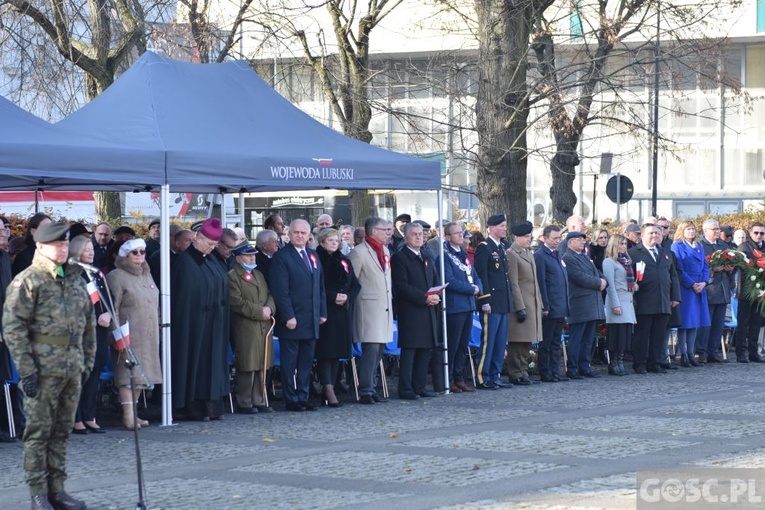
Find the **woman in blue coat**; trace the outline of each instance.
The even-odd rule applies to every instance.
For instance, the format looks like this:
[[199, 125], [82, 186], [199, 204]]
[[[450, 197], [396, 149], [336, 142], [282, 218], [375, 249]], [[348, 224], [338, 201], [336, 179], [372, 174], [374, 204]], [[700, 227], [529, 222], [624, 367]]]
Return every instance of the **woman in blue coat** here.
[[706, 293], [706, 287], [709, 280], [709, 272], [703, 248], [696, 240], [696, 226], [691, 222], [683, 221], [678, 226], [671, 249], [675, 255], [682, 275], [680, 283], [681, 291], [681, 298], [680, 311], [681, 325], [678, 331], [678, 343], [682, 357], [681, 365], [687, 367], [700, 365], [695, 359], [695, 342], [698, 328], [710, 325], [710, 321]]

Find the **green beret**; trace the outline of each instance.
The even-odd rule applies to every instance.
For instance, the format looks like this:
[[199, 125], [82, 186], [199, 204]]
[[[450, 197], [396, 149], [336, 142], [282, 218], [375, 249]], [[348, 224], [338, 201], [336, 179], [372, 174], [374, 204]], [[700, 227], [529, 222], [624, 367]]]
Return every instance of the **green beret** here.
[[44, 243], [50, 243], [60, 241], [69, 241], [70, 237], [70, 224], [63, 222], [57, 222], [55, 223], [48, 223], [38, 228], [37, 229], [33, 237], [35, 242]]

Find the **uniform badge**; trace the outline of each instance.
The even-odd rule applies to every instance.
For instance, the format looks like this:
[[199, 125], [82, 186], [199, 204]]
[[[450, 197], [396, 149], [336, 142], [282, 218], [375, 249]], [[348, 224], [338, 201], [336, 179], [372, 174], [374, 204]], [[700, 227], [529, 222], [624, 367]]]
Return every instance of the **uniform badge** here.
[[243, 279], [248, 282], [252, 281], [253, 279], [253, 278], [252, 274], [248, 272], [243, 275]]
[[499, 263], [495, 263], [495, 268], [497, 269], [501, 268], [500, 267]]

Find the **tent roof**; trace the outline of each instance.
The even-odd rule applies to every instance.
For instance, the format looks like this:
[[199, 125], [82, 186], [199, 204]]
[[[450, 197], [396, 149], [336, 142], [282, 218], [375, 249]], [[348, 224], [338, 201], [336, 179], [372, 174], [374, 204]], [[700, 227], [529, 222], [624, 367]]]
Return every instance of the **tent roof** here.
[[162, 152], [122, 146], [115, 143], [77, 133], [72, 133], [51, 124], [27, 112], [0, 96], [0, 189], [32, 189], [39, 188], [52, 189], [103, 190], [136, 189], [135, 183], [150, 184], [161, 184], [165, 176], [156, 170], [164, 162]]
[[213, 64], [196, 64], [176, 61], [148, 51], [100, 96], [57, 124], [74, 132], [92, 133], [142, 149], [164, 152], [166, 178], [171, 190], [180, 192], [255, 191], [332, 188], [347, 189], [440, 189], [440, 163], [416, 158], [375, 147], [348, 137], [316, 121], [283, 98], [242, 61]]

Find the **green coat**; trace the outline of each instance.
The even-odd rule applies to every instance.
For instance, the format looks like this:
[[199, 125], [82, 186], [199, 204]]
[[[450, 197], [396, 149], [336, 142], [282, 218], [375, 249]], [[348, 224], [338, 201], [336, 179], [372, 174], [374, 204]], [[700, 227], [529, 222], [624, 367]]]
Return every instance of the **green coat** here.
[[275, 314], [275, 303], [263, 276], [257, 269], [249, 273], [238, 263], [228, 274], [229, 280], [231, 317], [230, 330], [234, 345], [234, 363], [237, 370], [249, 372], [262, 370], [264, 366], [264, 350], [267, 340], [268, 344], [268, 368], [273, 365], [273, 335], [266, 336], [270, 329], [272, 322], [268, 320], [262, 320], [263, 307], [268, 306]]
[[[17, 275], [9, 285], [3, 311], [3, 335], [21, 378], [39, 372], [47, 376], [66, 377], [79, 377], [85, 371], [89, 372], [94, 365], [96, 348], [95, 319], [94, 308], [85, 287], [85, 282], [81, 276], [82, 270], [75, 265], [65, 265], [65, 274], [63, 278], [57, 275], [57, 265], [36, 251], [32, 265]], [[78, 349], [72, 349], [68, 346], [34, 341], [35, 335], [60, 338], [69, 337], [71, 345], [77, 345]]]

